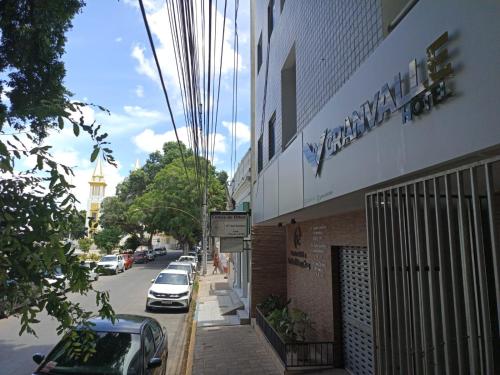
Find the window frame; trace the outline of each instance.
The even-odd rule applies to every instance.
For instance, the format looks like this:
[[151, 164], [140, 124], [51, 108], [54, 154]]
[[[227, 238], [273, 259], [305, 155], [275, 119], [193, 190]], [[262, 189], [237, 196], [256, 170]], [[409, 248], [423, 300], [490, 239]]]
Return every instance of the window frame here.
[[[271, 160], [276, 154], [276, 126], [275, 128], [276, 122], [276, 112], [274, 112], [271, 117], [268, 123], [268, 160]], [[272, 143], [271, 140], [271, 128], [272, 130]]]
[[267, 9], [267, 17], [268, 37], [268, 42], [270, 41], [272, 33], [273, 33], [275, 22], [274, 16], [275, 10], [275, 0], [269, 0], [268, 6]]
[[261, 31], [259, 39], [257, 46], [257, 73], [258, 75], [262, 66], [263, 60], [263, 48], [262, 35], [262, 31]]
[[257, 172], [260, 173], [263, 169], [263, 134], [261, 134], [258, 140], [257, 149]]

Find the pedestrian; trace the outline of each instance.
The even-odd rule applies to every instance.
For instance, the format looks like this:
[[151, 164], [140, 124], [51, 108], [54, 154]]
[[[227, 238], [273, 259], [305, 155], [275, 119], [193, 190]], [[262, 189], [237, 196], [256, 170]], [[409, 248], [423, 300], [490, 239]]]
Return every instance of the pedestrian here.
[[219, 257], [218, 253], [215, 253], [213, 260], [213, 264], [214, 268], [212, 274], [218, 273], [219, 263]]

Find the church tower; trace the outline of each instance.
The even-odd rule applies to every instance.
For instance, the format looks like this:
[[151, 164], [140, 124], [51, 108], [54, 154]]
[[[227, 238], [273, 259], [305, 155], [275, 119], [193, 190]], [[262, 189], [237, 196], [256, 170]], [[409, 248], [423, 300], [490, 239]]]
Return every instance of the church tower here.
[[91, 237], [98, 231], [99, 226], [98, 226], [100, 215], [100, 210], [101, 204], [105, 194], [105, 188], [107, 184], [104, 179], [103, 167], [102, 166], [101, 158], [98, 158], [96, 164], [94, 172], [90, 181], [89, 180], [90, 190], [88, 204], [86, 223], [86, 227], [88, 230], [88, 236]]

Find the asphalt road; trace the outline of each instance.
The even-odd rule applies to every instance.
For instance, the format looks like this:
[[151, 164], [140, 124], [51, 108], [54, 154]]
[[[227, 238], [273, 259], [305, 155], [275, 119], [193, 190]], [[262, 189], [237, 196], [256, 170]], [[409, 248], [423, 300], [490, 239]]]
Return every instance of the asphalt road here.
[[[176, 375], [184, 338], [186, 313], [175, 310], [150, 313], [145, 312], [146, 293], [151, 284], [151, 279], [155, 277], [159, 271], [167, 266], [169, 262], [181, 256], [181, 251], [169, 251], [168, 255], [157, 257], [155, 261], [145, 264], [136, 264], [130, 269], [118, 275], [100, 276], [99, 280], [93, 283], [96, 290], [109, 290], [111, 303], [116, 313], [124, 313], [154, 316], [168, 331], [169, 346], [169, 356], [167, 366], [167, 375]], [[12, 375], [31, 374], [37, 365], [32, 361], [32, 355], [37, 352], [46, 354], [60, 339], [56, 333], [57, 321], [42, 313], [38, 318], [41, 322], [33, 326], [38, 337], [26, 334], [19, 336], [20, 324], [19, 319], [14, 316], [0, 320], [0, 375]], [[95, 311], [95, 296], [92, 292], [89, 296], [75, 295], [71, 296], [72, 300], [80, 302], [87, 309]]]

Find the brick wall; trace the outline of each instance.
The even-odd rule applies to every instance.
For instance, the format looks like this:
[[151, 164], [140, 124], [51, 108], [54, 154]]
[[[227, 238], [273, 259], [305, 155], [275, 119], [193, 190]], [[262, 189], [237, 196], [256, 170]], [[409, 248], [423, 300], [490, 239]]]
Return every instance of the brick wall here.
[[[356, 211], [327, 218], [287, 225], [287, 295], [292, 300], [291, 307], [296, 307], [308, 313], [313, 323], [313, 329], [311, 333], [311, 339], [340, 341], [341, 337], [340, 310], [337, 302], [339, 298], [338, 271], [332, 271], [332, 246], [366, 246], [366, 224], [364, 211]], [[292, 264], [288, 261], [289, 257], [310, 263], [310, 268]], [[301, 236], [300, 243], [294, 241], [296, 230], [300, 227]], [[334, 269], [339, 269], [334, 264]]]
[[286, 284], [286, 236], [285, 227], [271, 226], [254, 226], [252, 229], [252, 269], [251, 298], [252, 304], [251, 308], [252, 316], [255, 317], [255, 306], [260, 303], [271, 294], [282, 296], [286, 298], [287, 289]]
[[[281, 106], [281, 69], [291, 49], [295, 44], [296, 57], [297, 125], [298, 132], [305, 127], [326, 103], [342, 86], [383, 39], [382, 24], [382, 10], [380, 0], [286, 0], [281, 11], [280, 6], [281, 0], [275, 0], [274, 27], [269, 44], [268, 42], [267, 15], [268, 0], [258, 0], [256, 4], [255, 29], [255, 45], [251, 47], [256, 49], [259, 38], [262, 32], [263, 62], [259, 72], [256, 71], [255, 94], [255, 144], [263, 130], [264, 169], [268, 161], [268, 121], [276, 111], [275, 134], [276, 155], [281, 152], [282, 125]], [[262, 114], [265, 80], [266, 62], [268, 45], [270, 45], [268, 82], [264, 121], [262, 127]]]

